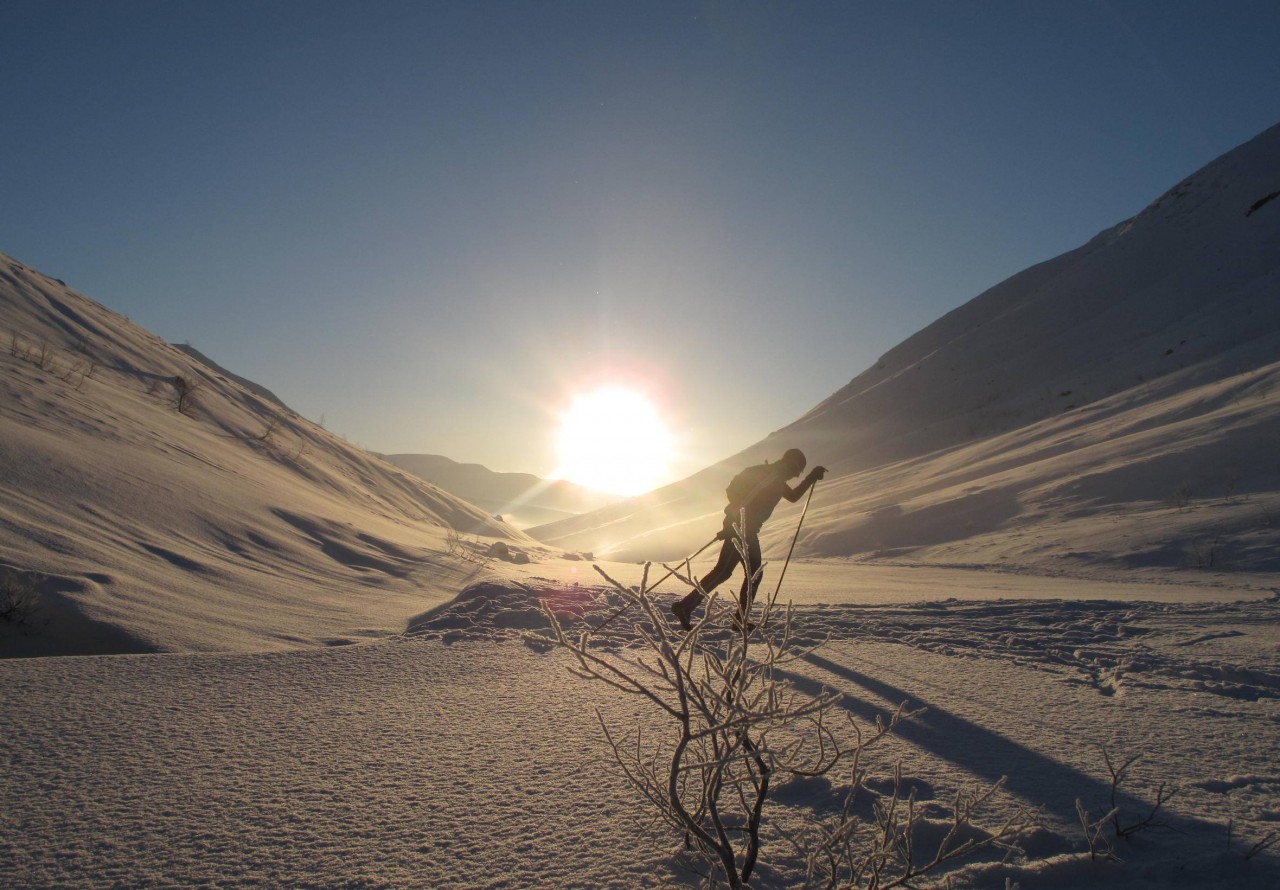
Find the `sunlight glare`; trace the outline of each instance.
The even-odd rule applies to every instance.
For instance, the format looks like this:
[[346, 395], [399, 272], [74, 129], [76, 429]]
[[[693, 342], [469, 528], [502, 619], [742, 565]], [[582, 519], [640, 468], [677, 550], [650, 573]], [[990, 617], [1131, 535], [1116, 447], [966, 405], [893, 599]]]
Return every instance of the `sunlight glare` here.
[[649, 400], [634, 390], [616, 386], [605, 386], [576, 397], [570, 408], [562, 417], [559, 443], [560, 469], [557, 475], [574, 483], [612, 493], [630, 496], [650, 491], [662, 480], [671, 457], [671, 439], [662, 420]]

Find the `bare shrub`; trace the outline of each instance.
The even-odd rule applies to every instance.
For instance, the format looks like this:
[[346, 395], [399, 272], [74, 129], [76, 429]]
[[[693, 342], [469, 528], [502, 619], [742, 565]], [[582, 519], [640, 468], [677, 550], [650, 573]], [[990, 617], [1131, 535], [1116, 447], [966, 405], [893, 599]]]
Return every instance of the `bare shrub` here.
[[1236, 851], [1234, 844], [1234, 820], [1229, 820], [1226, 827], [1226, 847], [1229, 854], [1238, 854], [1247, 861], [1252, 859], [1264, 852], [1273, 845], [1275, 841], [1280, 840], [1280, 831], [1271, 831], [1260, 840], [1244, 850]]
[[[13, 356], [36, 366], [41, 370], [54, 374], [77, 390], [82, 389], [85, 379], [93, 379], [98, 369], [97, 363], [89, 358], [72, 361], [63, 373], [58, 370], [58, 349], [46, 339], [42, 339], [37, 343], [26, 339], [15, 329], [10, 329], [8, 352]], [[77, 351], [87, 356], [87, 344], [82, 340], [77, 342]]]
[[283, 421], [279, 413], [272, 413], [268, 419], [262, 432], [252, 438], [257, 441], [267, 444], [271, 444], [283, 425]]
[[445, 527], [446, 549], [446, 556], [461, 558], [468, 548], [464, 547], [461, 535], [456, 528], [449, 526]]
[[1223, 500], [1225, 504], [1232, 505], [1247, 503], [1250, 499], [1250, 494], [1244, 487], [1239, 468], [1233, 466], [1228, 468], [1224, 480], [1224, 489]]
[[1106, 829], [1116, 815], [1116, 810], [1112, 809], [1097, 819], [1092, 819], [1081, 799], [1077, 798], [1075, 804], [1088, 850], [1092, 861], [1121, 861], [1114, 853], [1114, 840], [1106, 836]]
[[198, 405], [200, 395], [204, 386], [203, 380], [193, 376], [185, 376], [179, 375], [172, 378], [172, 383], [174, 394], [172, 403], [175, 410], [179, 413], [190, 417]]
[[[623, 661], [594, 650], [590, 631], [571, 640], [550, 607], [543, 607], [557, 640], [576, 660], [575, 674], [647, 700], [673, 723], [671, 735], [647, 740], [640, 729], [625, 733], [610, 728], [598, 712], [601, 728], [622, 774], [649, 804], [657, 818], [684, 839], [685, 846], [708, 868], [708, 880], [737, 888], [749, 881], [760, 855], [760, 832], [765, 802], [776, 779], [787, 774], [818, 776], [829, 772], [846, 753], [830, 726], [830, 710], [840, 696], [827, 691], [804, 697], [775, 676], [775, 669], [786, 659], [786, 648], [767, 640], [759, 644], [764, 654], [757, 661], [747, 658], [752, 626], [743, 624], [722, 643], [705, 640], [706, 632], [737, 609], [726, 609], [712, 596], [703, 619], [681, 638], [673, 632], [647, 589], [648, 565], [641, 587], [633, 592], [597, 569], [638, 615], [634, 628], [645, 644], [644, 655]], [[789, 638], [789, 615], [782, 633]]]
[[1253, 845], [1243, 855], [1246, 860], [1250, 860], [1267, 849], [1278, 839], [1280, 839], [1280, 832], [1272, 831], [1265, 836], [1264, 838]]
[[1125, 778], [1129, 768], [1141, 758], [1140, 754], [1131, 757], [1117, 768], [1109, 751], [1104, 746], [1103, 754], [1111, 779], [1110, 799], [1111, 809], [1110, 820], [1117, 838], [1129, 838], [1142, 831], [1152, 827], [1168, 828], [1168, 823], [1157, 821], [1157, 817], [1166, 802], [1179, 792], [1180, 788], [1161, 781], [1158, 787], [1156, 801], [1146, 815], [1131, 821], [1123, 821], [1117, 799], [1118, 789]]
[[1192, 539], [1187, 546], [1187, 563], [1189, 567], [1202, 570], [1220, 567], [1222, 561], [1221, 546], [1225, 535], [1218, 531], [1211, 538], [1205, 539], [1197, 537]]
[[1021, 807], [990, 833], [977, 828], [974, 819], [1005, 785], [1005, 777], [985, 788], [978, 786], [957, 792], [948, 810], [942, 839], [923, 848], [919, 843], [926, 823], [913, 789], [904, 799], [901, 763], [895, 769], [892, 793], [874, 799], [870, 822], [853, 816], [854, 799], [865, 792], [865, 775], [855, 768], [852, 786], [841, 818], [826, 828], [826, 834], [808, 850], [807, 886], [834, 890], [838, 887], [871, 890], [918, 886], [920, 877], [987, 848], [998, 848], [1009, 854], [1018, 852], [1018, 842], [1038, 821], [1036, 813]]
[[1168, 502], [1180, 512], [1189, 509], [1193, 498], [1193, 493], [1188, 483], [1184, 483], [1168, 495]]
[[28, 625], [40, 609], [38, 590], [31, 582], [19, 574], [6, 570], [0, 570], [0, 622], [17, 626]]
[[455, 528], [447, 526], [445, 530], [446, 538], [446, 555], [480, 566], [488, 565], [492, 560], [490, 553], [477, 541], [466, 538]]
[[75, 390], [79, 391], [83, 388], [84, 382], [92, 376], [97, 366], [86, 360], [76, 360], [68, 369], [65, 374], [61, 376], [62, 380], [72, 386]]
[[[1127, 816], [1122, 812], [1118, 799], [1120, 787], [1127, 778], [1130, 768], [1141, 758], [1141, 754], [1134, 755], [1118, 765], [1109, 750], [1103, 746], [1103, 758], [1110, 776], [1109, 809], [1095, 820], [1090, 817], [1082, 800], [1076, 799], [1076, 807], [1088, 849], [1092, 860], [1122, 861], [1115, 851], [1115, 841], [1129, 838], [1149, 828], [1172, 828], [1158, 818], [1165, 804], [1182, 789], [1162, 781], [1157, 788], [1156, 799], [1147, 812], [1140, 816]], [[1230, 826], [1228, 832], [1228, 844], [1230, 844]], [[1106, 833], [1107, 828], [1111, 829], [1109, 838]]]
[[[878, 800], [874, 826], [853, 816], [852, 800], [863, 788], [862, 752], [914, 715], [904, 705], [865, 734], [849, 716], [843, 722], [832, 716], [840, 695], [826, 689], [808, 696], [778, 674], [781, 668], [814, 651], [794, 643], [791, 607], [779, 611], [772, 597], [764, 603], [754, 625], [738, 609], [709, 596], [703, 618], [682, 634], [674, 631], [648, 588], [649, 565], [638, 588], [628, 588], [595, 567], [626, 604], [596, 627], [571, 635], [548, 604], [543, 607], [557, 644], [574, 657], [573, 673], [646, 701], [664, 717], [669, 731], [649, 737], [641, 729], [613, 729], [596, 713], [616, 767], [643, 799], [658, 825], [665, 825], [705, 871], [707, 886], [747, 887], [760, 858], [767, 800], [782, 778], [824, 776], [844, 761], [853, 763], [853, 790], [843, 817], [815, 826], [798, 845], [816, 886], [894, 887], [990, 843], [1011, 843], [1020, 826], [1009, 824], [982, 843], [961, 836], [978, 806], [992, 798], [1000, 784], [983, 793], [956, 798], [956, 825], [933, 854], [918, 860], [913, 846], [920, 817], [913, 795], [901, 798], [901, 772], [892, 795]], [[640, 646], [638, 655], [616, 656], [609, 647], [592, 646], [597, 632], [628, 611]], [[666, 565], [667, 570], [694, 588], [687, 560], [682, 571]], [[718, 631], [726, 623], [735, 627], [728, 635]]]
[[34, 349], [31, 360], [35, 364], [42, 370], [47, 371], [51, 370], [54, 366], [56, 359], [56, 351], [55, 347], [43, 338]]
[[16, 329], [11, 329], [10, 335], [9, 350], [11, 355], [33, 364], [43, 371], [54, 371], [57, 362], [58, 349], [46, 339], [42, 338], [38, 343], [28, 341], [18, 333]]

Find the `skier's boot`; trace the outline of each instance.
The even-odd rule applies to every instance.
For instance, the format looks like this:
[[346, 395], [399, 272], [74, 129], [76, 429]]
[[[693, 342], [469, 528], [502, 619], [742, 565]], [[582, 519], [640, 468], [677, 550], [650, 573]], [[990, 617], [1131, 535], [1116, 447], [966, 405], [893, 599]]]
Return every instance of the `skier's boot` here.
[[688, 597], [675, 602], [671, 606], [671, 611], [683, 629], [688, 632], [691, 628], [691, 616], [693, 611], [697, 605], [697, 601], [690, 603]]

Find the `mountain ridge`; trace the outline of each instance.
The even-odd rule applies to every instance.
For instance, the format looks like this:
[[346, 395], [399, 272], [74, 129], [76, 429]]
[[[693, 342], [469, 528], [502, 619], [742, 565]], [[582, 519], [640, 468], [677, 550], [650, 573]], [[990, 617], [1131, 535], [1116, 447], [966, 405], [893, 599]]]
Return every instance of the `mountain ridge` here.
[[381, 456], [389, 462], [503, 518], [509, 524], [522, 528], [570, 517], [616, 502], [619, 498], [562, 480], [547, 480], [532, 474], [495, 471], [477, 463], [463, 463], [442, 455], [420, 454], [386, 454]]

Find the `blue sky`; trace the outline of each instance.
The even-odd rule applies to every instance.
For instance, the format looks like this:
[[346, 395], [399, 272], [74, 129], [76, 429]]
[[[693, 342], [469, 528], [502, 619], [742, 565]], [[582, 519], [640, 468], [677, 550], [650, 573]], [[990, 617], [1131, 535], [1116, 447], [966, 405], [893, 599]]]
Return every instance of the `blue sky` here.
[[1138, 210], [1195, 169], [1280, 120], [1280, 4], [1269, 2], [640, 3], [5, 2], [0, 60], [0, 250], [59, 278], [173, 342], [188, 341], [227, 367], [268, 387], [302, 413], [374, 451], [440, 453], [505, 471], [552, 472], [555, 418], [572, 392], [594, 381], [634, 382], [658, 401], [681, 448], [673, 479], [729, 455], [798, 417], [916, 330], [1022, 268], [1070, 249]]

